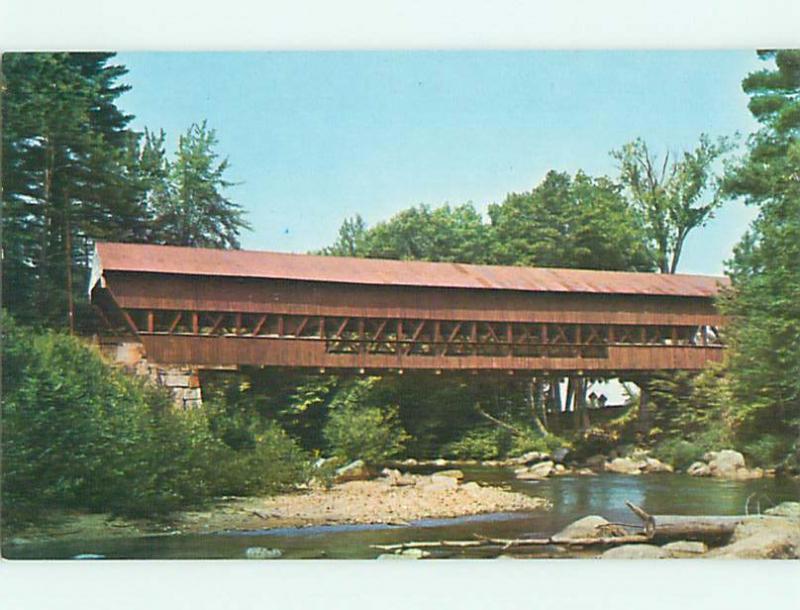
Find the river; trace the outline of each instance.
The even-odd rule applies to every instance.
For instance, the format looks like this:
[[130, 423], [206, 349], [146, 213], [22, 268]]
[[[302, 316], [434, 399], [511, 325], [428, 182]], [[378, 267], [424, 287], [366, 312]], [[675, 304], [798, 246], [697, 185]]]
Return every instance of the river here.
[[[636, 519], [624, 505], [627, 499], [653, 514], [707, 514], [728, 515], [743, 514], [749, 497], [749, 511], [753, 513], [783, 501], [797, 501], [800, 497], [800, 481], [783, 478], [769, 478], [747, 481], [732, 481], [663, 474], [632, 476], [605, 474], [594, 476], [564, 476], [537, 482], [517, 481], [507, 469], [473, 467], [464, 469], [465, 480], [496, 484], [550, 500], [553, 506], [552, 511], [531, 513], [498, 513], [462, 518], [415, 521], [408, 526], [353, 525], [274, 529], [273, 530], [109, 539], [105, 540], [34, 543], [5, 547], [3, 555], [10, 559], [65, 559], [81, 555], [112, 559], [244, 559], [247, 547], [280, 548], [283, 558], [374, 558], [383, 552], [369, 545], [424, 540], [471, 539], [476, 535], [509, 538], [528, 536], [547, 537], [578, 518], [592, 514], [601, 515], [613, 522], [636, 523]], [[497, 556], [497, 549], [449, 551], [441, 556]], [[545, 557], [558, 556], [560, 551], [547, 546], [537, 553]]]

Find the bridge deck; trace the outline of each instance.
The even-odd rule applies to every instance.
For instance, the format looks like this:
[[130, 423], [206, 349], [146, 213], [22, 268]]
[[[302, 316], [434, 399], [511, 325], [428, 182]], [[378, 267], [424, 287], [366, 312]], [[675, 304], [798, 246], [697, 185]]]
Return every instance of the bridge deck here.
[[719, 328], [724, 323], [712, 301], [724, 279], [708, 277], [420, 263], [112, 244], [99, 244], [91, 289], [92, 299], [108, 333], [142, 342], [148, 358], [157, 363], [205, 366], [252, 365], [377, 370], [389, 369], [611, 372], [698, 369], [722, 356]]

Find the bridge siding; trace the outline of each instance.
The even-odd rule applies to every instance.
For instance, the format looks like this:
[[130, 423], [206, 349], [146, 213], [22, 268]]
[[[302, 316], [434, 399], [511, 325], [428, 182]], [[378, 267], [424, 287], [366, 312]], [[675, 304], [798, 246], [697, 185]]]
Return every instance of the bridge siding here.
[[162, 310], [261, 313], [418, 319], [432, 319], [601, 324], [691, 325], [723, 325], [723, 319], [714, 307], [712, 299], [695, 297], [624, 295], [605, 295], [578, 293], [540, 293], [513, 291], [329, 284], [318, 282], [224, 278], [196, 278], [181, 276], [106, 272], [109, 287], [120, 306], [129, 309], [158, 309]]
[[532, 358], [505, 356], [438, 356], [363, 354], [326, 354], [324, 341], [288, 339], [234, 337], [202, 337], [143, 335], [142, 339], [149, 358], [164, 364], [188, 364], [201, 367], [235, 363], [242, 365], [296, 367], [335, 368], [461, 370], [493, 369], [504, 370], [607, 371], [700, 370], [710, 361], [721, 361], [723, 352], [719, 347], [629, 346], [608, 346], [609, 358]]

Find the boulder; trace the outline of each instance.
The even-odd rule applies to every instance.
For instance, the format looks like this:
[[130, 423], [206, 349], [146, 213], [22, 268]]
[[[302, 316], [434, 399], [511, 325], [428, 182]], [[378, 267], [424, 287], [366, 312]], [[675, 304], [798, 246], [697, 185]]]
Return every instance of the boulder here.
[[373, 475], [363, 460], [357, 460], [339, 468], [335, 472], [335, 482], [339, 483], [356, 480], [364, 480], [368, 479]]
[[418, 548], [409, 548], [395, 553], [385, 554], [381, 554], [376, 558], [380, 560], [415, 560], [424, 558], [429, 556], [431, 553]]
[[458, 488], [458, 480], [451, 477], [434, 475], [424, 480], [417, 484], [425, 491], [443, 491]]
[[263, 547], [248, 547], [245, 551], [245, 557], [248, 559], [277, 559], [283, 556], [281, 549]]
[[669, 552], [657, 546], [648, 544], [627, 544], [612, 548], [604, 552], [601, 557], [603, 559], [665, 559], [671, 556]]
[[707, 556], [716, 558], [729, 559], [800, 559], [800, 521], [790, 518], [769, 516], [765, 517], [750, 517], [736, 526], [730, 544], [710, 552]]
[[564, 447], [561, 447], [552, 452], [552, 460], [558, 463], [563, 463], [566, 458], [569, 454], [570, 450]]
[[585, 462], [586, 466], [591, 469], [595, 471], [603, 471], [607, 460], [605, 456], [600, 454], [598, 454], [588, 458]]
[[597, 476], [597, 473], [595, 472], [590, 468], [581, 468], [577, 470], [576, 469], [575, 474], [583, 476]]
[[560, 463], [556, 463], [554, 469], [554, 474], [558, 475], [565, 474], [567, 470], [565, 466]]
[[459, 486], [459, 490], [466, 492], [471, 493], [479, 492], [481, 488], [477, 482], [472, 481]]
[[705, 457], [711, 458], [706, 460], [713, 476], [728, 478], [734, 478], [737, 470], [746, 467], [744, 456], [739, 452], [732, 450], [723, 450], [718, 452], [708, 452]]
[[605, 518], [595, 515], [592, 515], [582, 518], [572, 523], [556, 534], [552, 536], [551, 541], [557, 544], [561, 542], [567, 542], [571, 540], [585, 538], [596, 538], [603, 537], [605, 528], [609, 523]]
[[384, 468], [381, 473], [390, 486], [401, 486], [414, 485], [417, 479], [412, 475], [406, 473], [402, 473], [396, 469], [392, 469]]
[[619, 474], [634, 475], [640, 475], [645, 463], [641, 461], [634, 460], [626, 457], [627, 458], [615, 458], [610, 462], [606, 463], [604, 468], [606, 472], [611, 472]]
[[403, 459], [402, 464], [405, 466], [416, 466], [418, 465], [418, 461], [416, 459], [412, 458], [408, 458], [404, 460]]
[[529, 464], [535, 463], [543, 460], [543, 456], [541, 452], [537, 451], [530, 451], [514, 459], [515, 463], [524, 465]]
[[439, 458], [435, 460], [434, 460], [433, 464], [436, 466], [440, 466], [439, 467], [448, 465], [448, 461], [443, 458]]
[[765, 511], [765, 515], [788, 517], [800, 519], [800, 502], [787, 501], [780, 504]]
[[705, 553], [709, 550], [705, 543], [697, 541], [692, 541], [682, 540], [669, 543], [662, 546], [661, 548], [670, 553], [671, 556], [676, 557], [690, 557], [700, 555]]
[[657, 473], [672, 473], [674, 470], [672, 466], [652, 457], [648, 457], [644, 459], [645, 465], [641, 471], [648, 474]]
[[464, 478], [464, 474], [461, 470], [455, 469], [451, 469], [449, 470], [445, 470], [436, 472], [434, 476], [447, 477], [453, 478], [459, 480]]
[[541, 462], [530, 467], [525, 472], [517, 473], [516, 478], [523, 480], [539, 480], [547, 478], [554, 470], [554, 463], [551, 461], [544, 461], [546, 462]]
[[691, 464], [687, 470], [687, 474], [691, 476], [702, 477], [706, 477], [711, 476], [711, 471], [708, 465], [702, 462], [697, 461]]

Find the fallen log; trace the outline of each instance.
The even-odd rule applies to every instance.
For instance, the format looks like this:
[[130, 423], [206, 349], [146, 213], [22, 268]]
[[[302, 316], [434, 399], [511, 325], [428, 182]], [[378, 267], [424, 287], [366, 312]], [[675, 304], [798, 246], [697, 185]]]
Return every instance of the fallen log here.
[[747, 517], [743, 515], [731, 516], [710, 516], [702, 515], [698, 516], [676, 515], [651, 515], [639, 507], [629, 502], [625, 502], [629, 509], [643, 521], [643, 528], [648, 538], [663, 538], [722, 537], [731, 535], [736, 527]]

